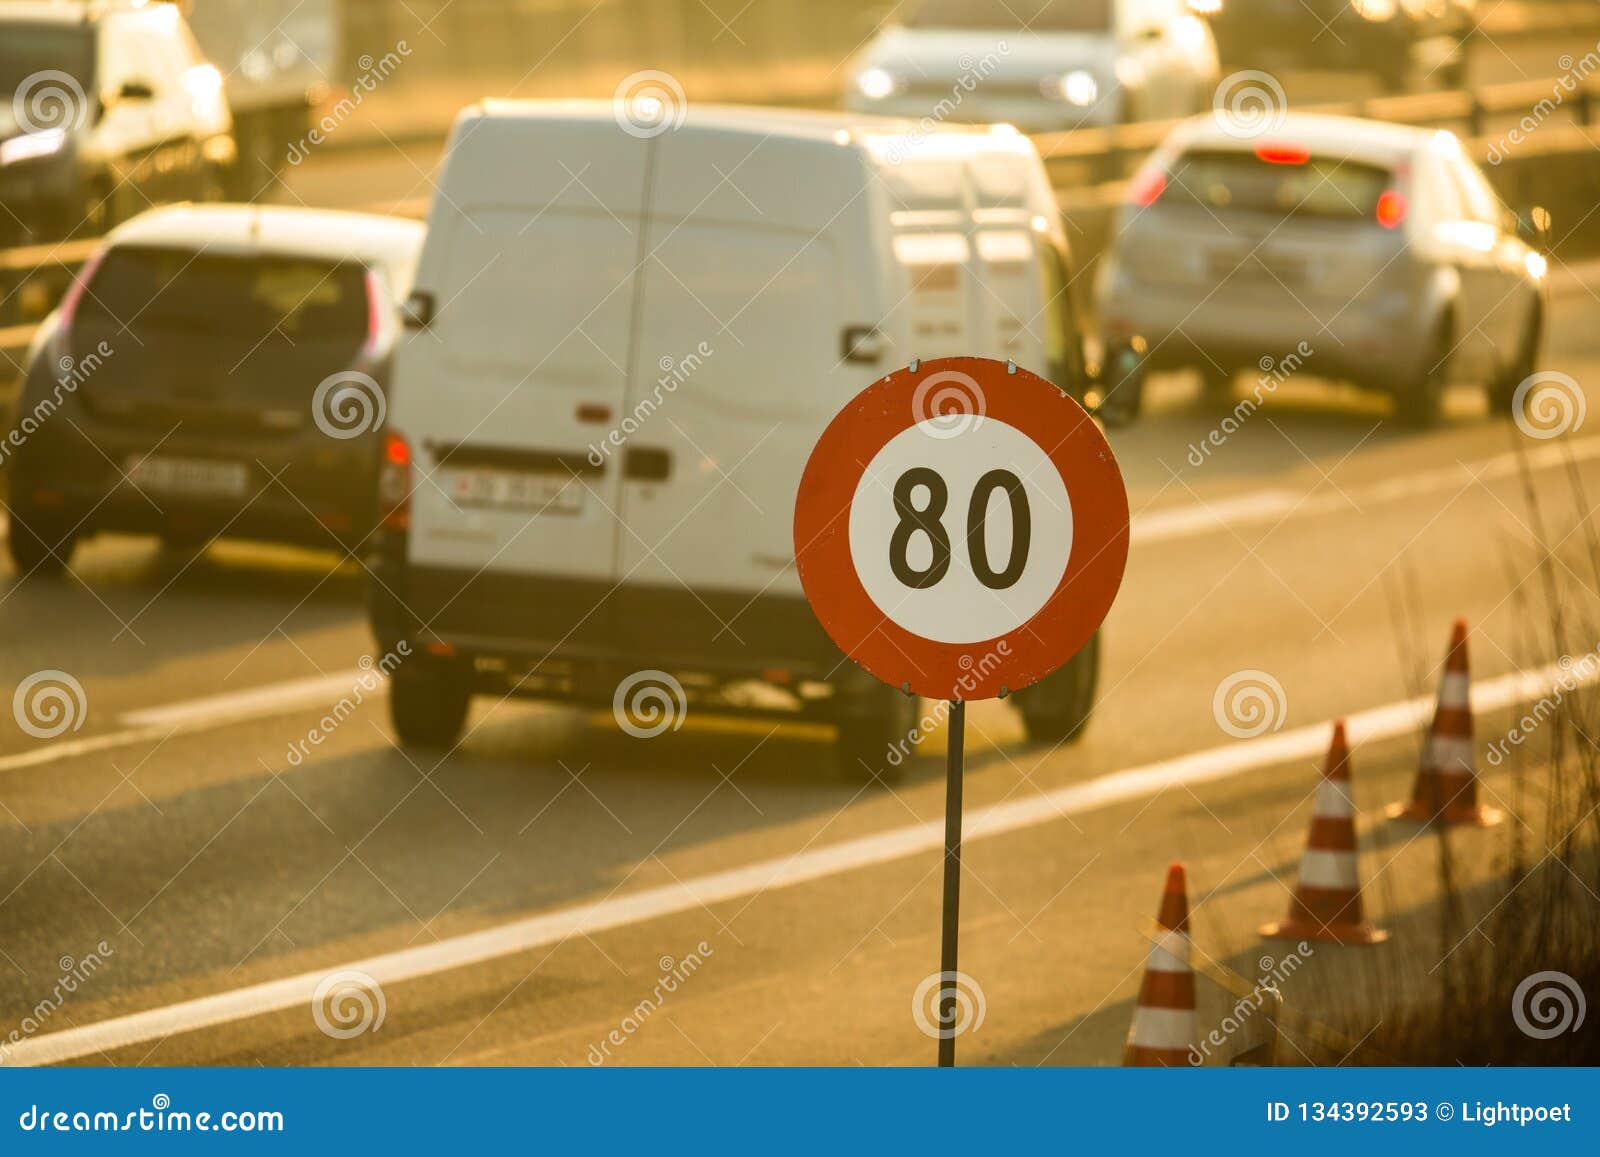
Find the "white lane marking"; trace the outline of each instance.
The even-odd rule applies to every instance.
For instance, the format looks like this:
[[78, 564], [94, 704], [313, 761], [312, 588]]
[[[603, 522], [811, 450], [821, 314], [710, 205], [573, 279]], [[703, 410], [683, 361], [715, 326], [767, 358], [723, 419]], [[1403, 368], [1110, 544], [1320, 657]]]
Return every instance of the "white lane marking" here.
[[244, 691], [225, 693], [127, 713], [119, 717], [120, 730], [52, 743], [30, 751], [0, 757], [0, 774], [18, 771], [103, 750], [160, 739], [173, 734], [204, 731], [244, 721], [288, 714], [307, 707], [332, 706], [351, 692], [363, 679], [382, 675], [374, 669], [357, 669], [336, 674], [286, 681]]
[[375, 668], [368, 668], [281, 682], [235, 692], [229, 692], [126, 713], [119, 717], [119, 722], [135, 728], [153, 727], [163, 729], [193, 730], [219, 726], [238, 721], [288, 713], [300, 708], [330, 704], [351, 693], [363, 678], [384, 677]]
[[1393, 502], [1435, 492], [1458, 489], [1476, 479], [1486, 482], [1515, 476], [1524, 456], [1531, 471], [1564, 467], [1568, 461], [1582, 462], [1600, 457], [1600, 437], [1543, 443], [1520, 454], [1508, 451], [1488, 458], [1410, 473], [1373, 483], [1304, 496], [1284, 489], [1257, 490], [1209, 501], [1136, 514], [1131, 521], [1131, 540], [1136, 543], [1181, 539], [1234, 527], [1276, 522], [1286, 517], [1300, 518], [1342, 511], [1352, 512], [1380, 502]]
[[[371, 975], [381, 986], [409, 981], [594, 934], [938, 850], [943, 842], [943, 820], [895, 829], [635, 892], [546, 912], [471, 933], [284, 978], [31, 1038], [6, 1048], [0, 1059], [23, 1064], [56, 1063], [309, 1004], [318, 985], [333, 969], [354, 969]], [[967, 841], [985, 839], [1152, 794], [1171, 786], [1218, 781], [1250, 770], [1319, 758], [1327, 747], [1331, 720], [1117, 772], [1022, 799], [982, 808], [967, 817]], [[1533, 671], [1507, 674], [1474, 684], [1473, 695], [1479, 711], [1495, 710], [1546, 694], [1558, 678], [1576, 685], [1600, 682], [1600, 675], [1551, 664]], [[1420, 731], [1433, 704], [1430, 697], [1417, 697], [1347, 715], [1347, 730], [1354, 744]]]

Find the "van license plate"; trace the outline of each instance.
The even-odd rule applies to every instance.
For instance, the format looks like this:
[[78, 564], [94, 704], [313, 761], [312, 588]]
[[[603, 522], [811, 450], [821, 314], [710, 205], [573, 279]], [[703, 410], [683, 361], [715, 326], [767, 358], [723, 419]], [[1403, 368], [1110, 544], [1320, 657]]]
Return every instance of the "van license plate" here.
[[153, 493], [180, 495], [226, 497], [242, 497], [246, 492], [248, 481], [248, 469], [243, 463], [196, 459], [151, 456], [129, 458], [126, 469], [129, 480], [140, 489]]
[[459, 505], [542, 513], [576, 514], [581, 510], [583, 494], [581, 481], [569, 474], [534, 473], [519, 471], [475, 469], [453, 472], [451, 494]]

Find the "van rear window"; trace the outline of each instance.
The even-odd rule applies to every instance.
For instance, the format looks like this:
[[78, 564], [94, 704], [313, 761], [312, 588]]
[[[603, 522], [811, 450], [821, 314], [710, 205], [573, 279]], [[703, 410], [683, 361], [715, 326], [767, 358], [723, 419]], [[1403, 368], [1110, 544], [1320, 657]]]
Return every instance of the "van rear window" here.
[[90, 284], [80, 306], [80, 316], [141, 328], [196, 330], [264, 338], [275, 330], [293, 341], [304, 339], [346, 338], [364, 333], [368, 324], [364, 272], [358, 265], [281, 257], [234, 257], [180, 249], [124, 246], [110, 250]]
[[1246, 210], [1284, 216], [1304, 216], [1372, 220], [1380, 197], [1394, 177], [1386, 168], [1337, 158], [1298, 154], [1286, 148], [1279, 155], [1289, 159], [1267, 160], [1252, 152], [1222, 151], [1194, 151], [1184, 154], [1172, 165], [1162, 197], [1163, 203], [1195, 203], [1213, 210]]

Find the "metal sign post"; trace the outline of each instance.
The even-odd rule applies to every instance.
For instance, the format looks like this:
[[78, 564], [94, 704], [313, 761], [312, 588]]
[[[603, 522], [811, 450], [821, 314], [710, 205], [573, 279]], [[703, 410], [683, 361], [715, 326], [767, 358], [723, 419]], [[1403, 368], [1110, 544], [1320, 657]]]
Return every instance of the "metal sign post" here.
[[944, 847], [941, 966], [941, 985], [939, 997], [939, 1023], [941, 1027], [938, 1052], [938, 1067], [954, 1067], [956, 1025], [958, 1021], [957, 992], [959, 901], [960, 892], [964, 757], [964, 701], [951, 701], [947, 727], [947, 784]]
[[[918, 1027], [939, 1039], [938, 1065], [953, 1066], [956, 1036], [966, 1028], [958, 962], [965, 704], [974, 700], [1002, 698], [1041, 682], [1090, 641], [1111, 607], [1124, 572], [1130, 537], [1126, 488], [1104, 435], [1081, 407], [1053, 383], [1010, 362], [958, 356], [911, 364], [864, 389], [834, 417], [812, 451], [797, 491], [793, 532], [798, 577], [819, 623], [846, 656], [876, 679], [905, 693], [949, 703], [940, 972], [917, 985]], [[920, 1001], [936, 992], [934, 1024]]]

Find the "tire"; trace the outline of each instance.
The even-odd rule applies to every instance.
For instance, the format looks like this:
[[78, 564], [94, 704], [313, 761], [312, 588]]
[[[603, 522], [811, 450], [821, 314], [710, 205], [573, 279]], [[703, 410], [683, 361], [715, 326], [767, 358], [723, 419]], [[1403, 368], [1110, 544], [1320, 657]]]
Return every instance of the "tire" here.
[[1434, 338], [1429, 344], [1418, 373], [1395, 392], [1395, 416], [1402, 424], [1413, 429], [1424, 429], [1434, 426], [1439, 418], [1445, 386], [1449, 379], [1449, 364], [1451, 353], [1451, 326], [1446, 322], [1437, 328]]
[[1091, 719], [1097, 693], [1100, 665], [1100, 640], [1097, 632], [1083, 649], [1062, 668], [1037, 684], [1017, 693], [1015, 699], [1030, 742], [1058, 745], [1073, 742], [1080, 738]]
[[1487, 395], [1491, 412], [1503, 416], [1511, 416], [1516, 391], [1519, 385], [1537, 371], [1543, 337], [1542, 310], [1536, 303], [1522, 333], [1516, 358], [1488, 388]]
[[1094, 413], [1109, 428], [1125, 426], [1137, 419], [1142, 410], [1146, 371], [1143, 360], [1137, 351], [1127, 344], [1120, 344], [1107, 351], [1101, 377], [1101, 400]]
[[838, 768], [845, 776], [867, 782], [897, 783], [904, 779], [908, 764], [913, 755], [920, 700], [889, 687], [880, 687], [855, 696], [841, 705], [837, 723], [835, 754]]
[[448, 749], [457, 743], [465, 723], [472, 693], [471, 668], [462, 663], [447, 663], [414, 656], [395, 669], [391, 677], [390, 698], [391, 723], [403, 746], [411, 748]]
[[1408, 37], [1397, 42], [1385, 44], [1380, 51], [1375, 70], [1381, 88], [1386, 95], [1399, 95], [1407, 92], [1412, 68], [1412, 46]]
[[1234, 374], [1207, 363], [1197, 367], [1200, 376], [1202, 401], [1209, 407], [1219, 407], [1225, 405], [1232, 400]]
[[69, 565], [77, 543], [77, 536], [53, 526], [49, 519], [15, 508], [10, 524], [6, 548], [19, 578], [34, 575], [49, 578], [59, 577]]

